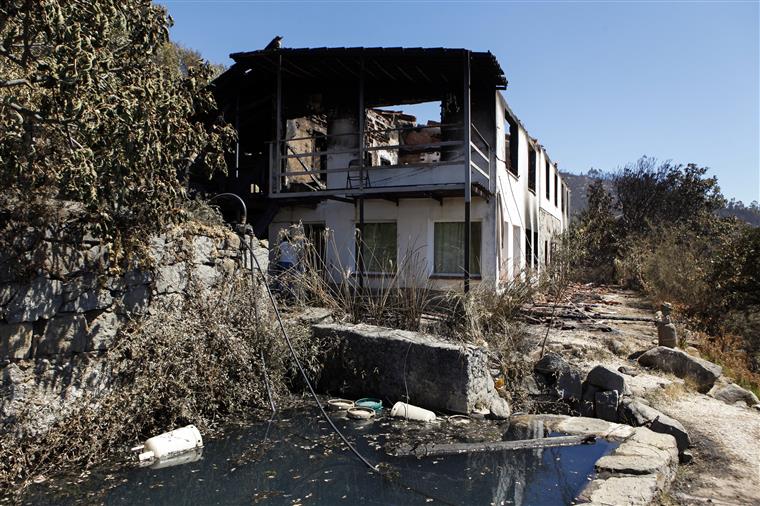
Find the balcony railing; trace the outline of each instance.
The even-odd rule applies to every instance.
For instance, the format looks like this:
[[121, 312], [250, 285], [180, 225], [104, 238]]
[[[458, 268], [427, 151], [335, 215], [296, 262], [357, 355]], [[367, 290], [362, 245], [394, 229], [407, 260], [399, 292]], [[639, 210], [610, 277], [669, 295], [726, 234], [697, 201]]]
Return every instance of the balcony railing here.
[[[356, 132], [325, 134], [287, 139], [279, 142], [279, 150], [276, 142], [270, 142], [271, 196], [278, 197], [329, 195], [353, 195], [394, 192], [405, 192], [460, 187], [465, 183], [463, 130], [462, 123], [366, 130], [363, 136], [364, 142], [360, 143], [363, 134]], [[472, 125], [470, 149], [472, 182], [490, 190], [491, 147], [482, 134]], [[317, 150], [320, 145], [329, 147]]]

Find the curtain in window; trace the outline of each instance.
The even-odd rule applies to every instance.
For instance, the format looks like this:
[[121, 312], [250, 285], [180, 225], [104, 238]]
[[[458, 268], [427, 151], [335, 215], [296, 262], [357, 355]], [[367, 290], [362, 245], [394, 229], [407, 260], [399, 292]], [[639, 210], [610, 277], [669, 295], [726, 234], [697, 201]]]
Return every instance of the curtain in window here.
[[[464, 260], [464, 222], [440, 222], [434, 224], [434, 273], [461, 274], [463, 270]], [[470, 261], [470, 274], [480, 274], [481, 234], [481, 225], [478, 221], [471, 224]]]
[[365, 223], [364, 228], [364, 261], [365, 267], [368, 272], [395, 272], [397, 267], [397, 227], [396, 223]]

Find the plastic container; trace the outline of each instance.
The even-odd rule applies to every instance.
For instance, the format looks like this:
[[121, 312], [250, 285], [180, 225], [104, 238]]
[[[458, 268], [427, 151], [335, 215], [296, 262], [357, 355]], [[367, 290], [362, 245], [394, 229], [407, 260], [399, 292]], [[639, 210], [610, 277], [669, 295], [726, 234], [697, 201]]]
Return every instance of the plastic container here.
[[139, 455], [139, 460], [143, 462], [155, 459], [164, 459], [178, 455], [182, 453], [192, 451], [203, 447], [202, 437], [197, 428], [193, 425], [189, 425], [148, 439], [143, 445], [133, 448], [136, 451], [142, 451]]
[[355, 402], [350, 400], [346, 399], [335, 398], [337, 399], [329, 399], [327, 402], [329, 408], [334, 411], [344, 411], [351, 408], [355, 406]]
[[431, 422], [436, 420], [436, 415], [431, 411], [412, 405], [406, 403], [400, 402], [395, 403], [391, 410], [391, 416], [411, 420], [426, 422]]
[[374, 398], [363, 398], [355, 401], [355, 406], [366, 407], [373, 409], [376, 412], [380, 412], [383, 408], [382, 404], [382, 400]]
[[347, 410], [347, 417], [358, 420], [369, 420], [375, 416], [375, 410], [371, 408], [367, 407], [363, 407], [357, 406], [358, 407], [353, 407]]

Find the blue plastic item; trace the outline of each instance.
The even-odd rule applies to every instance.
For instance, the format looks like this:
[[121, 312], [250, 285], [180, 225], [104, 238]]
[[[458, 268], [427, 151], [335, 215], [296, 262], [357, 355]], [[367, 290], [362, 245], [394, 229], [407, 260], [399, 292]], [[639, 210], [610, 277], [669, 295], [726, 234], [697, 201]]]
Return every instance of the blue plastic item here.
[[380, 399], [372, 398], [363, 398], [356, 401], [355, 404], [356, 406], [367, 407], [372, 409], [376, 412], [380, 412], [382, 409], [382, 402]]

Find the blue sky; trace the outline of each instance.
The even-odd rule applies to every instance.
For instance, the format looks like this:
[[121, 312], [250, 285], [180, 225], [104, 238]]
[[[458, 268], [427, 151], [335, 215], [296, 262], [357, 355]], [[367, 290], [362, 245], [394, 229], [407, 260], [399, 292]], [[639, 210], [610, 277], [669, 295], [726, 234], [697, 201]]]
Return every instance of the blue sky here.
[[286, 47], [340, 46], [394, 46], [461, 47], [494, 52], [510, 81], [505, 97], [532, 135], [538, 138], [564, 171], [579, 172], [594, 168], [611, 171], [645, 155], [708, 166], [719, 179], [724, 195], [745, 201], [760, 200], [760, 2], [740, 2], [429, 2], [399, 1], [367, 2], [286, 2], [177, 0], [162, 2], [175, 20], [171, 38], [196, 50], [212, 62], [230, 64], [228, 53], [262, 48], [275, 35], [283, 35]]

